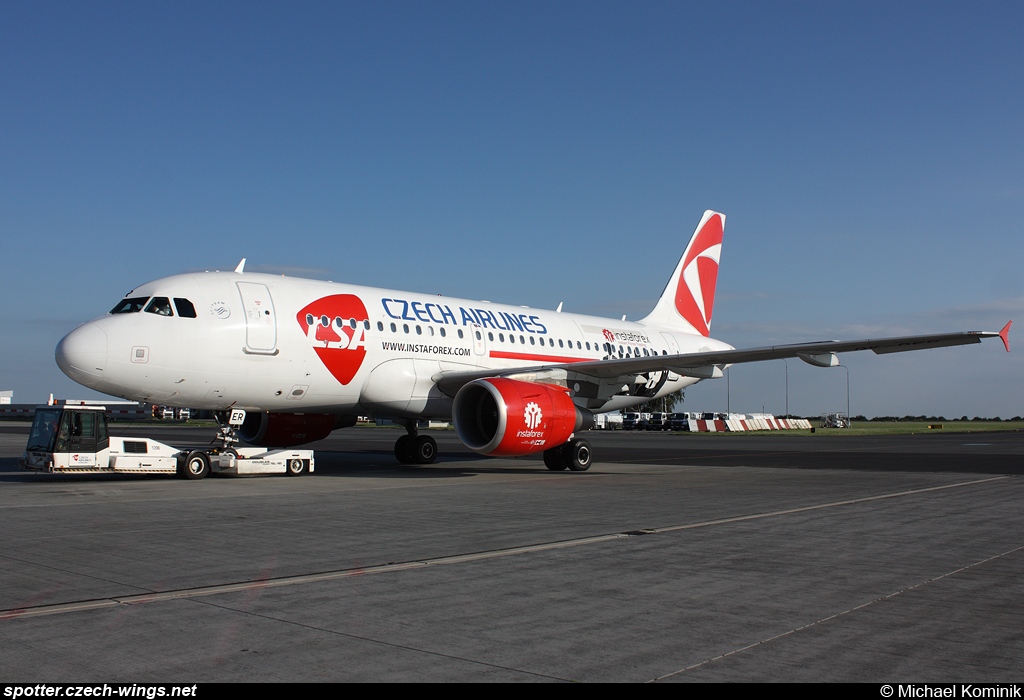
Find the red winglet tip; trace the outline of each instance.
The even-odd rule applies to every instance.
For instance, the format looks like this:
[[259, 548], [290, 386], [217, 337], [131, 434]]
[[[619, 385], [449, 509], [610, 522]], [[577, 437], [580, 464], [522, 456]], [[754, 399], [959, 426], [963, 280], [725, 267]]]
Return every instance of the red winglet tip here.
[[1012, 326], [1012, 320], [1010, 320], [1003, 328], [999, 333], [999, 336], [1001, 339], [1007, 352], [1010, 351], [1008, 335], [1010, 327]]

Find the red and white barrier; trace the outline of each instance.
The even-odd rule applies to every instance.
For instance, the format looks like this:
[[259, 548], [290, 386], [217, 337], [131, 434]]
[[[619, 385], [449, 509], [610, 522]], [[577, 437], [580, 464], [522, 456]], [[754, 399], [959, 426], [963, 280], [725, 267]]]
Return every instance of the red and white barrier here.
[[812, 427], [807, 419], [785, 419], [767, 415], [765, 416], [753, 416], [745, 418], [732, 418], [725, 420], [687, 420], [689, 432], [738, 432], [761, 431], [796, 430], [808, 430]]

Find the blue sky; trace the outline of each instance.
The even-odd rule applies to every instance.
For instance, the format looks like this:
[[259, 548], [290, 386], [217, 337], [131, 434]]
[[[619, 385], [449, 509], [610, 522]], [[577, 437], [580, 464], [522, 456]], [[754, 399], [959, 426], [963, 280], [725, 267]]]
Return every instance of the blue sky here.
[[[1024, 309], [1024, 166], [1024, 7], [1018, 3], [376, 2], [104, 3], [5, 2], [0, 5], [0, 255], [5, 282], [0, 296], [0, 389], [14, 389], [16, 402], [90, 394], [61, 375], [51, 356], [57, 340], [76, 324], [103, 313], [138, 283], [187, 270], [229, 268], [247, 256], [247, 268], [548, 308], [638, 318], [651, 308], [704, 209], [723, 211], [727, 221], [712, 335], [738, 346], [950, 330], [996, 330]], [[997, 342], [897, 356], [847, 354], [854, 414], [1024, 415], [1021, 351], [1006, 355]], [[732, 369], [728, 400], [725, 381], [704, 382], [686, 393], [689, 410], [785, 410], [784, 365], [778, 362]], [[846, 409], [845, 373], [789, 362], [789, 410], [803, 414]]]

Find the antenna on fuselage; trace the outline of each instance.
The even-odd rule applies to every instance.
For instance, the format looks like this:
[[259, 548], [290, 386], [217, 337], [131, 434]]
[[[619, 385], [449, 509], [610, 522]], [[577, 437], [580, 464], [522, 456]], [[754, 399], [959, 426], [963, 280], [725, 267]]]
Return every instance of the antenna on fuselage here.
[[565, 302], [560, 302], [556, 310], [556, 313], [561, 313], [563, 307], [563, 303]]
[[246, 258], [242, 258], [238, 265], [237, 266], [234, 271], [239, 274], [243, 274], [244, 266], [246, 262]]

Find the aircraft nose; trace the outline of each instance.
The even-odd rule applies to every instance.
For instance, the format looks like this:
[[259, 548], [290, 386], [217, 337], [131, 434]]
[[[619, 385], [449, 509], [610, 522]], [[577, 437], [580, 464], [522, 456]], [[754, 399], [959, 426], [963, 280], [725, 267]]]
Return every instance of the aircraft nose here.
[[65, 374], [78, 383], [89, 386], [102, 379], [107, 360], [107, 334], [94, 323], [85, 323], [67, 334], [58, 344], [55, 351], [55, 358], [58, 365]]

